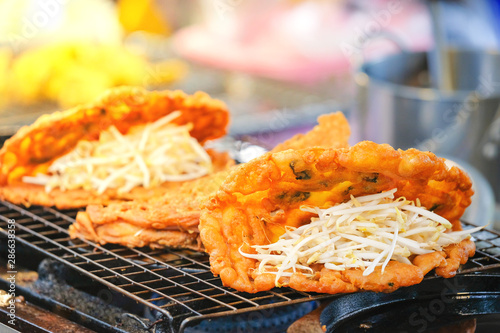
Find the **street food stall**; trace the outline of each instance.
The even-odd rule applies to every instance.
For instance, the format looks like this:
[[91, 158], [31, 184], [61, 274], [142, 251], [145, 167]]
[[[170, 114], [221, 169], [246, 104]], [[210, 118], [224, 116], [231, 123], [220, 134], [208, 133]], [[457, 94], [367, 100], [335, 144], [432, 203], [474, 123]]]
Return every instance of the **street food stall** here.
[[500, 2], [493, 0], [429, 1], [281, 0], [271, 1], [89, 0], [0, 0], [0, 332], [366, 332], [394, 331], [443, 332], [490, 332], [498, 330], [500, 287]]

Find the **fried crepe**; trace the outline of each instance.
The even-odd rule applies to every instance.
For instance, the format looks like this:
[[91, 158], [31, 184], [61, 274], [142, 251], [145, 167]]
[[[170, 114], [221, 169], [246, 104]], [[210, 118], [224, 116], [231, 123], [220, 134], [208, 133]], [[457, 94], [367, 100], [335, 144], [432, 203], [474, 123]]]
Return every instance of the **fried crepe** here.
[[[82, 237], [102, 244], [107, 243], [117, 243], [132, 247], [149, 246], [155, 248], [164, 246], [177, 247], [186, 247], [198, 250], [203, 250], [199, 237], [198, 224], [201, 211], [200, 205], [221, 186], [229, 171], [223, 171], [197, 180], [184, 183], [173, 191], [169, 191], [160, 196], [153, 197], [147, 201], [142, 198], [137, 198], [128, 202], [112, 203], [106, 206], [102, 205], [89, 205], [85, 212], [79, 212], [75, 223], [69, 228], [71, 237]], [[331, 113], [318, 117], [319, 124], [306, 134], [299, 134], [275, 147], [273, 152], [291, 149], [305, 148], [315, 146], [322, 146], [339, 148], [347, 147], [350, 134], [350, 128], [347, 120], [341, 112]], [[190, 234], [189, 243], [179, 231]]]
[[[309, 226], [318, 221], [320, 209], [329, 209], [350, 200], [361, 205], [355, 197], [384, 194], [392, 189], [397, 202], [410, 200], [423, 208], [443, 224], [431, 230], [461, 230], [460, 218], [471, 201], [472, 191], [470, 178], [458, 167], [447, 168], [444, 160], [430, 153], [411, 149], [404, 151], [394, 149], [388, 145], [364, 141], [349, 148], [334, 149], [314, 148], [266, 154], [234, 169], [219, 189], [205, 205], [200, 218], [200, 236], [209, 255], [212, 272], [220, 277], [224, 285], [242, 291], [253, 293], [270, 289], [276, 286], [287, 286], [299, 290], [313, 292], [340, 293], [360, 290], [393, 291], [400, 287], [419, 283], [427, 272], [437, 267], [436, 273], [445, 277], [453, 276], [460, 265], [474, 254], [475, 248], [473, 241], [465, 239], [435, 251], [415, 251], [421, 255], [406, 253], [407, 257], [385, 258], [385, 267], [374, 263], [370, 275], [360, 268], [350, 267], [350, 258], [357, 263], [359, 258], [346, 257], [343, 264], [319, 263], [318, 258], [324, 254], [313, 248], [336, 240], [319, 241], [310, 249], [301, 248], [307, 236], [293, 234], [302, 227], [305, 232], [322, 233], [332, 217], [327, 215], [327, 222], [310, 231]], [[354, 245], [363, 248], [381, 246], [380, 242], [373, 242], [362, 236], [380, 230], [378, 223], [384, 221], [383, 215], [366, 221], [353, 220], [349, 215], [342, 215], [332, 227], [344, 228], [343, 223], [367, 223], [365, 227], [354, 230], [354, 237], [344, 232], [341, 237], [369, 243]], [[308, 251], [318, 256], [309, 258], [284, 271], [282, 267]], [[396, 219], [387, 230], [402, 223], [401, 234], [406, 233], [400, 210], [390, 210]], [[395, 249], [397, 237], [385, 234], [386, 241], [390, 241], [391, 246], [383, 245], [384, 252]], [[417, 247], [413, 241], [407, 241], [407, 248]], [[291, 250], [278, 243], [296, 247]], [[375, 257], [369, 252], [368, 262]], [[439, 242], [443, 233], [436, 233]]]
[[203, 250], [198, 228], [201, 204], [208, 199], [209, 195], [215, 192], [228, 174], [230, 170], [226, 170], [192, 181], [186, 182], [171, 191], [167, 191], [162, 195], [151, 198], [147, 201], [137, 198], [133, 201], [112, 203], [107, 206], [97, 205], [89, 205], [84, 212], [78, 212], [75, 222], [68, 228], [71, 238], [81, 237], [102, 244], [110, 243], [121, 244], [128, 247], [142, 247], [147, 246], [154, 248], [172, 247], [177, 248], [187, 248], [199, 251]]
[[[130, 200], [137, 198], [157, 197], [181, 185], [175, 182], [165, 182], [157, 186], [138, 186], [128, 191], [118, 191], [113, 188], [107, 188], [103, 193], [87, 188], [63, 189], [55, 188], [48, 191], [42, 186], [23, 182], [23, 178], [36, 176], [40, 174], [48, 174], [50, 166], [58, 159], [70, 153], [83, 141], [95, 142], [103, 132], [113, 127], [118, 131], [118, 135], [124, 135], [140, 126], [152, 123], [174, 112], [180, 113], [171, 123], [179, 126], [191, 124], [189, 134], [201, 144], [211, 139], [215, 139], [225, 135], [229, 117], [228, 111], [223, 102], [210, 98], [207, 94], [200, 92], [193, 95], [187, 95], [180, 91], [147, 91], [141, 88], [121, 87], [109, 91], [94, 103], [40, 117], [34, 124], [21, 128], [13, 137], [6, 141], [0, 152], [0, 198], [18, 204], [55, 206], [61, 209], [83, 207], [89, 204], [106, 204], [118, 200]], [[226, 153], [209, 152], [215, 172], [225, 169], [234, 163]]]

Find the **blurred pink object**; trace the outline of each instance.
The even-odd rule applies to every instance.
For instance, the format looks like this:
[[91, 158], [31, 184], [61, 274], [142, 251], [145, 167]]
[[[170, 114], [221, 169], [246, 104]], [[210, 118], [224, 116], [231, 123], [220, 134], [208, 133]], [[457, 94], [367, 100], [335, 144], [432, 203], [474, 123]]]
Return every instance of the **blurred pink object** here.
[[333, 76], [342, 76], [351, 72], [353, 65], [361, 56], [368, 58], [398, 51], [394, 43], [378, 39], [371, 42], [369, 36], [380, 33], [391, 34], [404, 43], [407, 50], [427, 50], [432, 44], [429, 18], [425, 6], [419, 2], [375, 1], [365, 4], [363, 8], [350, 8], [343, 2], [321, 1], [305, 1], [294, 3], [283, 1], [228, 1], [221, 0], [213, 2], [202, 1], [206, 18], [203, 23], [180, 30], [174, 37], [174, 48], [183, 56], [191, 60], [205, 65], [222, 69], [244, 72], [249, 74], [302, 84], [312, 84], [322, 82]]

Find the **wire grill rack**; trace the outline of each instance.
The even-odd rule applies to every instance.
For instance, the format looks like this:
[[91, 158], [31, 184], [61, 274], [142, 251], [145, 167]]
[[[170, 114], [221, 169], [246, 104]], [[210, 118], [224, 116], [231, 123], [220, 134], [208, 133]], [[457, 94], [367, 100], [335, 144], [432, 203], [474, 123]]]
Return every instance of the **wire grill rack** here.
[[[208, 258], [205, 254], [187, 250], [179, 251], [169, 250], [133, 249], [115, 245], [102, 246], [87, 240], [71, 240], [67, 230], [74, 219], [78, 210], [61, 211], [51, 208], [34, 206], [26, 209], [0, 200], [0, 234], [7, 234], [6, 227], [9, 219], [16, 220], [16, 240], [37, 250], [48, 256], [58, 260], [104, 285], [162, 314], [169, 319], [173, 330], [182, 332], [186, 328], [207, 319], [272, 308], [331, 297], [331, 295], [298, 292], [288, 288], [282, 288], [255, 294], [247, 294], [223, 287], [219, 279], [210, 272]], [[483, 230], [474, 234], [477, 248], [476, 255], [461, 269], [460, 273], [468, 273], [500, 267], [500, 234], [489, 230]], [[475, 226], [464, 222], [464, 230]]]
[[285, 288], [254, 294], [243, 293], [223, 287], [219, 279], [211, 274], [207, 254], [186, 250], [179, 251], [171, 250], [153, 250], [148, 248], [134, 249], [110, 244], [103, 246], [90, 241], [70, 238], [67, 230], [79, 210], [60, 211], [52, 208], [36, 206], [25, 208], [0, 200], [0, 233], [7, 234], [7, 225], [9, 218], [16, 221], [16, 241], [31, 247], [50, 257], [58, 260], [104, 285], [162, 314], [168, 318], [174, 331], [182, 331], [186, 328], [206, 319], [272, 308], [326, 298], [330, 295], [304, 293]]

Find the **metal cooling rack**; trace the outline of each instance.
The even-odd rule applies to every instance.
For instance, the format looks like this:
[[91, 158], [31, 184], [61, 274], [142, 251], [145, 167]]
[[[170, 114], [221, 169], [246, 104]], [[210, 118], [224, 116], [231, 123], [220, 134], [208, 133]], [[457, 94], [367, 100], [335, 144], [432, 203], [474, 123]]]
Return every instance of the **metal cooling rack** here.
[[[147, 248], [133, 249], [115, 245], [102, 246], [90, 241], [70, 239], [67, 229], [74, 220], [77, 210], [59, 211], [52, 208], [40, 207], [23, 208], [0, 200], [0, 233], [7, 235], [6, 227], [8, 219], [16, 219], [16, 240], [35, 249], [48, 256], [58, 260], [104, 285], [162, 314], [169, 319], [173, 329], [182, 332], [186, 328], [207, 319], [272, 308], [331, 297], [330, 295], [299, 292], [288, 288], [282, 288], [255, 294], [242, 293], [222, 286], [219, 278], [213, 276], [210, 269], [207, 255], [195, 251], [153, 250]], [[500, 267], [500, 233], [488, 230], [483, 230], [474, 234], [477, 249], [476, 255], [463, 266], [460, 273], [476, 272]], [[473, 224], [463, 222], [464, 229], [474, 228]]]
[[26, 209], [0, 200], [0, 234], [7, 234], [7, 221], [13, 218], [16, 222], [16, 242], [22, 243], [46, 255], [59, 261], [102, 284], [162, 314], [169, 319], [173, 330], [181, 332], [188, 327], [195, 325], [203, 320], [267, 309], [331, 297], [331, 295], [305, 293], [286, 288], [251, 294], [236, 291], [222, 286], [220, 279], [211, 273], [207, 254], [186, 250], [179, 251], [171, 250], [152, 250], [148, 248], [134, 249], [111, 244], [103, 246], [87, 240], [74, 240], [70, 238], [67, 230], [79, 210], [61, 211], [51, 208], [34, 206]]

